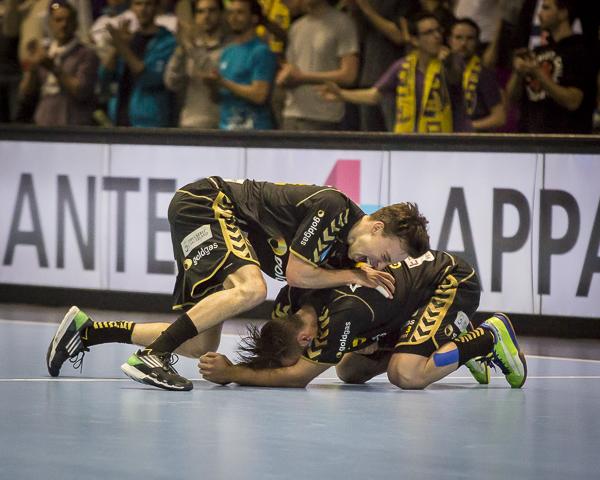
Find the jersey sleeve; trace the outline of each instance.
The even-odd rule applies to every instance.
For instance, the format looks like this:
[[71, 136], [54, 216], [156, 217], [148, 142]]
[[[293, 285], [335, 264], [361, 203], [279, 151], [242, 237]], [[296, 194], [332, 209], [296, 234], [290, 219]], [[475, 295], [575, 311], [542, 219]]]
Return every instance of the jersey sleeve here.
[[328, 305], [322, 309], [318, 317], [318, 327], [317, 334], [305, 351], [303, 357], [311, 362], [330, 364], [337, 364], [346, 352], [355, 348], [358, 335], [368, 330], [374, 319], [374, 314], [372, 309], [366, 302], [355, 296], [342, 294]]
[[348, 223], [349, 213], [349, 204], [343, 195], [335, 191], [330, 191], [319, 195], [311, 204], [294, 237], [292, 241], [290, 250], [292, 254], [316, 266], [322, 265], [331, 252], [334, 244]]

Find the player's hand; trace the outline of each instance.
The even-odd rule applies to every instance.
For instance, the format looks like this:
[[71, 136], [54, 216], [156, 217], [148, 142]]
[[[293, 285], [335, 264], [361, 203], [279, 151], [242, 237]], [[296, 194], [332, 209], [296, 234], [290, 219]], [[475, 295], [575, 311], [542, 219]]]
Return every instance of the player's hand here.
[[214, 383], [224, 385], [231, 383], [230, 370], [233, 366], [233, 363], [224, 355], [213, 352], [209, 352], [200, 357], [198, 365], [199, 371], [203, 377], [205, 379]]
[[387, 298], [392, 298], [395, 290], [394, 279], [393, 275], [387, 272], [377, 270], [373, 268], [365, 263], [361, 263], [358, 268], [358, 279], [357, 283], [363, 286], [377, 289]]

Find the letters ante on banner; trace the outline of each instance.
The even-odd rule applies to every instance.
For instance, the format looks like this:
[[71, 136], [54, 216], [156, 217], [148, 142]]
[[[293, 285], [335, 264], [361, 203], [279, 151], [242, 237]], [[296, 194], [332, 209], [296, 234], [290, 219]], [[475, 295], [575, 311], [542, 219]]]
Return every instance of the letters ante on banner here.
[[[600, 176], [600, 158], [587, 155], [486, 154], [458, 152], [407, 152], [253, 149], [230, 149], [188, 147], [187, 154], [174, 159], [167, 147], [86, 145], [87, 150], [98, 148], [98, 153], [75, 158], [70, 152], [81, 146], [73, 144], [53, 144], [54, 158], [34, 162], [30, 144], [0, 142], [2, 175], [0, 181], [0, 283], [171, 293], [175, 270], [167, 218], [168, 201], [177, 187], [210, 174], [239, 179], [241, 171], [249, 178], [297, 183], [329, 184], [341, 190], [367, 210], [402, 201], [415, 201], [428, 219], [433, 247], [462, 255], [476, 267], [484, 289], [480, 309], [515, 312], [598, 317], [600, 310], [600, 194], [596, 181]], [[204, 254], [210, 254], [211, 234], [200, 226], [180, 246], [186, 250], [200, 243], [207, 245]], [[107, 148], [116, 150], [109, 156], [104, 153]]]

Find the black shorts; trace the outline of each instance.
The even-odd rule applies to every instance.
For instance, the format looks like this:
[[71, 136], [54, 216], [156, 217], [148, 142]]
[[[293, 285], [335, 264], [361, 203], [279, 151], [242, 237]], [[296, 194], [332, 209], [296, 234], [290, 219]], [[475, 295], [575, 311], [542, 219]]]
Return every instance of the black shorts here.
[[455, 267], [445, 275], [427, 304], [420, 307], [402, 327], [394, 349], [394, 353], [409, 353], [428, 357], [433, 354], [436, 350], [462, 333], [474, 329], [471, 320], [479, 305], [481, 290], [478, 278], [474, 270], [463, 261], [458, 261]]
[[177, 190], [169, 206], [168, 215], [170, 226], [174, 256], [177, 264], [178, 272], [173, 294], [173, 310], [188, 309], [206, 296], [222, 289], [226, 277], [241, 267], [250, 264], [260, 266], [256, 256], [244, 233], [239, 228], [234, 205], [214, 180], [210, 177]]

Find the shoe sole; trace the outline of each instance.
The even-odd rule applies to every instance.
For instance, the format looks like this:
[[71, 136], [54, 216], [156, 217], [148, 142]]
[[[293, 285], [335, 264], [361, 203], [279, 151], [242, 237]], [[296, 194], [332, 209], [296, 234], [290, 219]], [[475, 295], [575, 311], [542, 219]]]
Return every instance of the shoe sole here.
[[[510, 320], [506, 315], [497, 313], [493, 315], [504, 323], [507, 330], [511, 339], [517, 350], [518, 356], [522, 364], [523, 368], [523, 378], [522, 382], [518, 385], [511, 385], [512, 388], [521, 388], [525, 382], [527, 377], [527, 364], [524, 355], [520, 349], [515, 333], [514, 328]], [[512, 354], [508, 354], [506, 358], [512, 358]], [[510, 353], [505, 350], [505, 354]]]
[[[473, 372], [469, 366], [470, 363], [471, 365], [475, 362], [477, 362], [477, 360], [471, 360], [464, 364], [468, 367], [467, 368], [473, 377], [479, 384], [484, 385], [488, 385], [490, 382], [490, 370], [489, 366], [485, 365], [483, 365], [484, 371], [483, 375], [486, 377], [483, 379], [478, 378], [478, 374]], [[476, 369], [477, 367], [475, 366], [472, 368]]]
[[66, 315], [65, 315], [51, 341], [49, 346], [46, 358], [48, 371], [51, 376], [56, 377], [60, 374], [60, 370], [54, 374], [51, 370], [51, 363], [54, 358], [56, 354], [56, 351], [68, 328], [71, 323], [75, 317], [80, 311], [80, 309], [74, 306], [69, 309]]
[[142, 372], [138, 369], [128, 363], [121, 364], [121, 369], [128, 377], [137, 382], [142, 384], [151, 386], [165, 390], [172, 391], [188, 391], [194, 387], [186, 388], [185, 387], [179, 388], [159, 382], [151, 376]]

